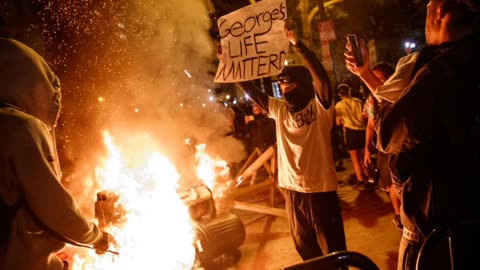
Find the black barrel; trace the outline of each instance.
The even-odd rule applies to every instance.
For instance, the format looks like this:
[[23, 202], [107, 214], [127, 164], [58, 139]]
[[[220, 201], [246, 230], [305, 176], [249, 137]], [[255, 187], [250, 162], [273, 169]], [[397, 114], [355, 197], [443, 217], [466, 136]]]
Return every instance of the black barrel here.
[[196, 235], [195, 247], [200, 260], [205, 263], [210, 261], [223, 254], [232, 252], [236, 250], [244, 243], [245, 237], [245, 226], [238, 216], [232, 213], [223, 213], [216, 216], [215, 218], [207, 220], [202, 220], [194, 224]]

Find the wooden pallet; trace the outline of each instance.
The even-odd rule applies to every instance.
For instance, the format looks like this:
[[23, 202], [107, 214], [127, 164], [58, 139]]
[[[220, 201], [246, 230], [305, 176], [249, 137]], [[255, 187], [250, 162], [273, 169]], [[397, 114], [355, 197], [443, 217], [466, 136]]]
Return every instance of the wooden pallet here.
[[[270, 215], [286, 217], [286, 212], [284, 209], [275, 207], [275, 202], [276, 190], [278, 187], [276, 179], [277, 168], [276, 165], [276, 145], [272, 145], [262, 153], [259, 148], [255, 148], [254, 150], [235, 177], [236, 181], [238, 184], [234, 192], [235, 201], [234, 202], [234, 208], [268, 214]], [[263, 204], [242, 202], [241, 200], [248, 197], [259, 194], [268, 190], [268, 205]], [[259, 176], [258, 172], [263, 168], [267, 172], [267, 176]]]

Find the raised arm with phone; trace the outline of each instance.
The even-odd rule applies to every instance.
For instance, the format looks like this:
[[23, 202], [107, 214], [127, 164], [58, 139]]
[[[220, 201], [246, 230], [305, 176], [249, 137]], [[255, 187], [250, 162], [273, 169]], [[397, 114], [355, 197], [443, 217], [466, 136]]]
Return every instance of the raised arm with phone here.
[[[477, 140], [480, 136], [480, 111], [478, 106], [480, 79], [476, 67], [480, 61], [478, 50], [480, 46], [480, 2], [476, 0], [430, 0], [426, 6], [425, 29], [425, 44], [418, 53], [410, 53], [400, 59], [395, 72], [381, 88], [369, 86], [376, 96], [380, 96], [385, 100], [386, 86], [396, 78], [400, 80], [403, 87], [394, 87], [398, 94], [383, 104], [375, 120], [376, 142], [377, 149], [388, 155], [388, 165], [394, 182], [398, 187], [401, 203], [400, 213], [403, 230], [398, 252], [398, 269], [469, 269], [478, 263], [477, 247], [480, 240], [480, 206], [478, 199], [480, 172], [480, 144]], [[348, 68], [368, 83], [371, 71], [367, 62], [364, 67], [358, 67], [347, 43], [346, 62]], [[369, 56], [364, 54], [363, 61]]]
[[370, 66], [370, 60], [367, 48], [363, 39], [358, 40], [354, 34], [348, 34], [347, 37], [346, 51], [344, 53], [346, 65], [347, 69], [356, 75], [360, 77], [372, 93], [380, 86], [384, 85], [373, 72]]
[[348, 34], [347, 36], [348, 44], [349, 42], [351, 46], [351, 50], [356, 61], [356, 65], [359, 67], [363, 66], [363, 59], [359, 43], [355, 34]]

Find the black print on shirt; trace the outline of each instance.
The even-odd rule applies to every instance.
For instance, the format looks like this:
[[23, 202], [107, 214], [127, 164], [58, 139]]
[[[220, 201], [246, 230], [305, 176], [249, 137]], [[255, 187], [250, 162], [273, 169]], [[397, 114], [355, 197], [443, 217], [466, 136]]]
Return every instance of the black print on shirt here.
[[295, 118], [297, 125], [298, 129], [304, 126], [305, 125], [310, 125], [317, 119], [317, 115], [318, 113], [315, 105], [314, 104], [310, 104], [307, 108], [295, 114]]

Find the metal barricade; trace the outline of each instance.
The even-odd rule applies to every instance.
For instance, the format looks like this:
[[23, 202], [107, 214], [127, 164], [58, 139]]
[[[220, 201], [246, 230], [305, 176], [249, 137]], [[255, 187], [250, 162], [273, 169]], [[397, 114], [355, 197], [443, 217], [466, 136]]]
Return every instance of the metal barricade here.
[[361, 270], [379, 270], [378, 266], [370, 259], [364, 255], [357, 252], [347, 251], [337, 251], [323, 256], [304, 261], [304, 262], [283, 268], [281, 270], [335, 270], [346, 267], [350, 266], [355, 267]]

